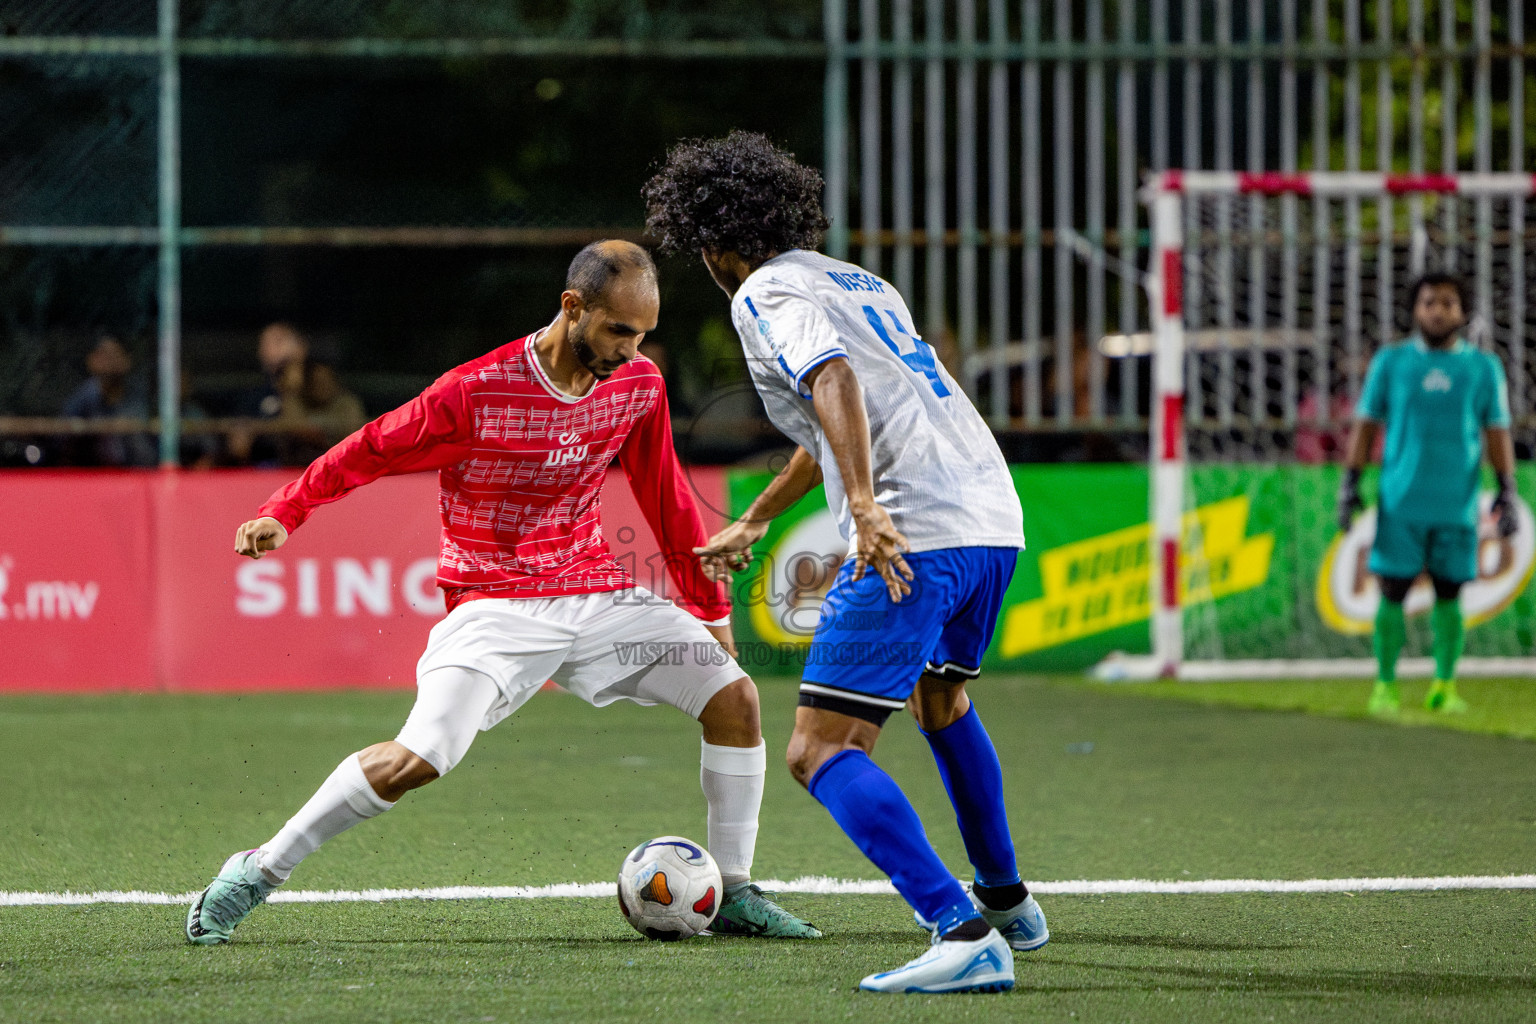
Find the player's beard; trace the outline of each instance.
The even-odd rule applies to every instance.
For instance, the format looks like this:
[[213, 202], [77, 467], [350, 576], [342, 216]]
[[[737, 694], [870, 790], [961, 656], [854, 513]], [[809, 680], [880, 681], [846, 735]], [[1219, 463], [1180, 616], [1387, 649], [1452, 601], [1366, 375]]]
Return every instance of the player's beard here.
[[586, 339], [586, 328], [579, 322], [570, 329], [570, 342], [574, 353], [585, 368], [600, 380], [606, 379], [624, 363], [608, 363], [600, 359]]
[[1418, 324], [1418, 332], [1428, 346], [1434, 348], [1445, 348], [1451, 340], [1456, 337], [1462, 326], [1457, 325], [1446, 331], [1436, 334], [1429, 331], [1423, 325]]

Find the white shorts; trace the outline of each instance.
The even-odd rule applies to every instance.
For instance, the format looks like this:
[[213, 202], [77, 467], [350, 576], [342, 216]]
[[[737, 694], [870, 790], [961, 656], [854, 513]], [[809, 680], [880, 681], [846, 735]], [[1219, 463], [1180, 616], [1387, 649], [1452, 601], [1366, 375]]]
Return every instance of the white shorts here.
[[638, 586], [627, 590], [544, 598], [489, 598], [465, 601], [434, 626], [417, 668], [418, 683], [435, 668], [460, 667], [480, 672], [494, 680], [502, 698], [488, 710], [480, 729], [489, 729], [515, 711], [550, 679], [598, 708], [624, 698], [643, 705], [669, 704], [698, 719], [708, 701], [721, 689], [746, 675], [696, 617]]

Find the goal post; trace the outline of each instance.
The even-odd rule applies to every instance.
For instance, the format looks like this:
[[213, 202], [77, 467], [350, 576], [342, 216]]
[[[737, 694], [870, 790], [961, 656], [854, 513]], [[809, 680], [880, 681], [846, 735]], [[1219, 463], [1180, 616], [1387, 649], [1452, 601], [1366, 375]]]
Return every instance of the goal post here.
[[[1099, 674], [1115, 678], [1183, 677], [1193, 679], [1371, 675], [1368, 624], [1361, 609], [1377, 600], [1363, 564], [1375, 518], [1368, 512], [1343, 536], [1331, 523], [1341, 444], [1372, 352], [1411, 333], [1405, 289], [1421, 273], [1442, 268], [1464, 276], [1474, 295], [1467, 337], [1504, 363], [1517, 431], [1533, 427], [1536, 332], [1536, 201], [1536, 175], [1169, 171], [1148, 175], [1142, 197], [1149, 210], [1151, 246], [1146, 277], [1152, 332], [1149, 527], [1151, 657], [1120, 659]], [[1499, 593], [1478, 593], [1467, 620], [1479, 627], [1520, 597], [1532, 573], [1531, 516], [1522, 502], [1523, 541], [1479, 551]], [[1528, 625], [1497, 637], [1471, 630], [1462, 674], [1536, 674]], [[1238, 514], [1277, 525], [1268, 539], [1267, 571], [1290, 577], [1261, 587], [1272, 595], [1237, 594], [1255, 575], [1234, 581], [1232, 529]], [[1338, 597], [1325, 593], [1330, 573], [1345, 581]], [[1404, 675], [1427, 669], [1423, 660], [1404, 659]], [[1410, 615], [1425, 604], [1419, 592], [1409, 597]]]
[[1184, 433], [1183, 240], [1182, 202], [1178, 192], [1165, 188], [1154, 193], [1151, 203], [1153, 247], [1148, 287], [1154, 337], [1153, 358], [1153, 400], [1151, 414], [1149, 512], [1152, 531], [1152, 555], [1154, 602], [1151, 642], [1156, 675], [1174, 676], [1183, 657], [1183, 617], [1181, 593], [1182, 533], [1186, 453]]

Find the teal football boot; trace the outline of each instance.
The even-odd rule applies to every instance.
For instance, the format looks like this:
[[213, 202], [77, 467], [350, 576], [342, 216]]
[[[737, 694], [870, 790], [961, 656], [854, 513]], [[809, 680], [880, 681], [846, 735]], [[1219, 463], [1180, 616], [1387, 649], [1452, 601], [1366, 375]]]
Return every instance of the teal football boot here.
[[820, 939], [824, 934], [813, 925], [796, 917], [767, 898], [757, 885], [749, 884], [726, 894], [717, 915], [708, 928], [706, 934], [721, 936], [748, 936], [774, 938]]
[[189, 909], [185, 929], [186, 938], [193, 944], [212, 945], [228, 942], [235, 928], [279, 886], [267, 880], [257, 864], [256, 849], [233, 854], [225, 863], [218, 875], [204, 890]]

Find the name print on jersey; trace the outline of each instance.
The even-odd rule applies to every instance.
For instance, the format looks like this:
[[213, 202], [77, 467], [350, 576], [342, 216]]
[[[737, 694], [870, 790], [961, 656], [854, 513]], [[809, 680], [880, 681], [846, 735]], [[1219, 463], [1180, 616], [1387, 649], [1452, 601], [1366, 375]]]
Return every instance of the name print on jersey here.
[[846, 291], [860, 291], [884, 293], [886, 289], [884, 282], [870, 274], [861, 272], [849, 272], [827, 271], [827, 276]]

